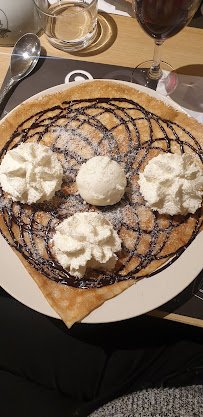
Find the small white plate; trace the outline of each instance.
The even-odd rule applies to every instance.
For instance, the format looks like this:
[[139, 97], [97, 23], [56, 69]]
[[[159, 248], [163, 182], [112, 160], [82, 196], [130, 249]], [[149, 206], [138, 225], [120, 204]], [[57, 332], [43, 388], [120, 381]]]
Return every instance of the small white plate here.
[[[186, 288], [192, 282], [202, 269], [203, 265], [202, 255], [203, 237], [203, 233], [200, 233], [183, 254], [169, 267], [152, 277], [148, 278], [144, 278], [118, 296], [106, 302], [81, 321], [84, 323], [101, 323], [117, 321], [130, 318], [144, 314], [159, 307], [174, 297]], [[16, 255], [3, 238], [4, 237], [0, 236], [0, 255], [1, 269], [0, 284], [9, 294], [22, 303], [36, 311], [55, 318], [60, 318], [50, 306]], [[184, 112], [184, 110], [170, 99], [162, 96], [156, 92], [148, 88], [126, 82], [110, 80], [112, 81], [128, 85], [138, 90], [146, 93], [172, 106], [176, 109]], [[30, 98], [28, 101], [50, 94], [70, 88], [81, 82], [73, 82], [73, 83], [56, 86], [42, 92]]]

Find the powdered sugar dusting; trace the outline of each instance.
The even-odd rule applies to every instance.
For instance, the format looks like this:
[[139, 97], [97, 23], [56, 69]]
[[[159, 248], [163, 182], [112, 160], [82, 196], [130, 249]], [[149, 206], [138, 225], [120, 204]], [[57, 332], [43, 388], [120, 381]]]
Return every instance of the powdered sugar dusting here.
[[0, 210], [5, 209], [3, 208], [9, 207], [10, 203], [10, 200], [2, 195], [1, 197], [0, 195]]

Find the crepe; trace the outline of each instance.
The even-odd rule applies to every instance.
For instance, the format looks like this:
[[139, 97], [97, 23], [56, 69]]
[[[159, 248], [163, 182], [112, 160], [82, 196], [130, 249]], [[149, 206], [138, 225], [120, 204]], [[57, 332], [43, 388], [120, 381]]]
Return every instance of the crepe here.
[[[23, 142], [37, 142], [50, 147], [57, 155], [63, 166], [64, 178], [61, 190], [50, 201], [30, 206], [11, 201], [1, 189], [0, 200], [0, 228], [3, 235], [14, 250], [52, 307], [59, 315], [68, 327], [81, 320], [105, 301], [119, 294], [143, 277], [149, 277], [174, 262], [189, 245], [202, 228], [203, 212], [200, 208], [194, 215], [174, 216], [161, 215], [147, 207], [139, 189], [138, 178], [150, 159], [162, 152], [183, 153], [192, 154], [198, 164], [202, 167], [203, 128], [196, 120], [160, 101], [123, 84], [100, 80], [84, 83], [61, 92], [24, 103], [12, 112], [0, 125], [1, 160], [7, 151]], [[56, 225], [69, 216], [82, 211], [98, 211], [110, 221], [122, 240], [122, 249], [118, 254], [118, 260], [114, 272], [99, 271], [88, 269], [83, 279], [74, 278], [58, 263], [54, 253], [53, 236]], [[126, 192], [122, 200], [113, 206], [103, 207], [95, 207], [84, 203], [77, 191], [75, 179], [81, 164], [96, 155], [107, 155], [118, 162], [126, 173], [128, 182]]]

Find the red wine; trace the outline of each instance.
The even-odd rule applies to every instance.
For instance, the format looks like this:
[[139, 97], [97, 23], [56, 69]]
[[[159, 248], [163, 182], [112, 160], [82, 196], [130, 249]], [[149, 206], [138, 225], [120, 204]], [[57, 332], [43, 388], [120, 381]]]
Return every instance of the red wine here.
[[133, 0], [133, 7], [138, 21], [146, 33], [155, 39], [160, 40], [164, 40], [170, 37], [175, 35], [185, 27], [190, 21], [194, 15], [199, 6], [200, 2], [199, 0]]

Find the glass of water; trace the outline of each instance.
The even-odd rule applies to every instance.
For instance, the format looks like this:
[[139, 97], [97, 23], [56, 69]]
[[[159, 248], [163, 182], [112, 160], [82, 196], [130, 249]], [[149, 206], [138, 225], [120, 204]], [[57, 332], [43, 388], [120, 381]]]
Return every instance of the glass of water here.
[[98, 0], [67, 0], [63, 1], [53, 0], [33, 0], [40, 18], [41, 20], [41, 25], [50, 43], [57, 48], [66, 51], [74, 51], [82, 49], [88, 46], [95, 38], [97, 30], [97, 20]]

